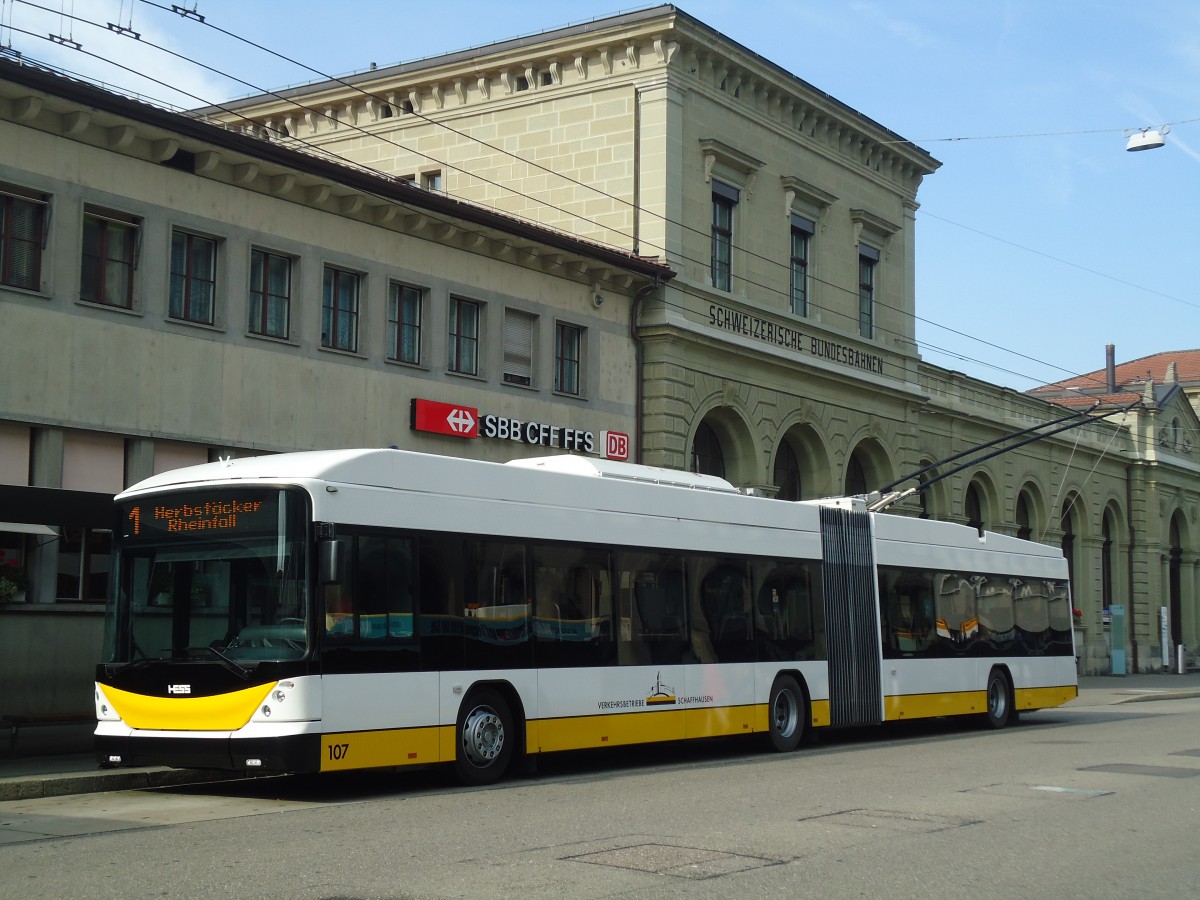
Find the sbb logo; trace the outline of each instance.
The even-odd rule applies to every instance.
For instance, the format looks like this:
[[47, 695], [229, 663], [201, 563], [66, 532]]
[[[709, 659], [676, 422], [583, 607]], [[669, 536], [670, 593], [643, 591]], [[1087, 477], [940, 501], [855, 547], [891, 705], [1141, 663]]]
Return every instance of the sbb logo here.
[[602, 440], [605, 450], [605, 457], [612, 460], [625, 461], [629, 460], [630, 444], [629, 434], [605, 430], [602, 434]]

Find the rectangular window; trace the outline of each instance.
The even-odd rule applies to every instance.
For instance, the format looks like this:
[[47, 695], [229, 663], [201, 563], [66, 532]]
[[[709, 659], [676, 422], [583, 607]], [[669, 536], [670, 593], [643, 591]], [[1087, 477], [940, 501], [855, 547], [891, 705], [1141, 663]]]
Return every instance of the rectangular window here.
[[520, 311], [506, 309], [504, 315], [503, 346], [503, 379], [504, 383], [528, 386], [532, 384], [534, 327], [536, 322], [536, 317]]
[[41, 286], [40, 271], [47, 203], [37, 196], [10, 193], [0, 186], [0, 284], [31, 290], [39, 290]]
[[285, 339], [289, 336], [290, 316], [292, 258], [258, 249], [252, 249], [251, 256], [249, 331], [253, 334]]
[[174, 231], [172, 237], [169, 315], [174, 318], [197, 323], [212, 325], [214, 321], [216, 241], [186, 232]]
[[107, 593], [112, 537], [110, 530], [64, 527], [59, 546], [56, 599], [68, 601], [102, 601], [107, 599]]
[[815, 223], [809, 219], [793, 214], [791, 218], [790, 298], [791, 311], [798, 316], [808, 316], [808, 267], [810, 255], [810, 244], [815, 231]]
[[862, 337], [873, 338], [875, 329], [874, 303], [875, 299], [875, 271], [879, 258], [879, 250], [860, 244], [859, 249], [859, 332]]
[[83, 236], [80, 298], [86, 301], [105, 304], [127, 309], [132, 308], [133, 294], [133, 274], [136, 267], [136, 250], [139, 224], [135, 218], [98, 210], [85, 210], [83, 225]]
[[563, 323], [557, 323], [555, 334], [555, 364], [554, 391], [574, 395], [580, 394], [580, 370], [582, 331], [579, 327]]
[[449, 333], [449, 371], [472, 375], [478, 375], [478, 355], [480, 306], [477, 302], [453, 297], [450, 304]]
[[358, 327], [360, 278], [358, 274], [326, 265], [324, 272], [321, 346], [351, 352], [358, 352]]
[[411, 364], [419, 364], [421, 361], [422, 291], [417, 288], [393, 282], [389, 287], [388, 330], [388, 359]]
[[739, 199], [739, 190], [714, 180], [712, 184], [711, 263], [711, 271], [712, 283], [715, 288], [726, 291], [731, 290], [731, 272], [733, 237], [733, 221], [734, 211]]
[[421, 178], [421, 186], [427, 190], [434, 191], [442, 191], [442, 173], [438, 171], [422, 173]]

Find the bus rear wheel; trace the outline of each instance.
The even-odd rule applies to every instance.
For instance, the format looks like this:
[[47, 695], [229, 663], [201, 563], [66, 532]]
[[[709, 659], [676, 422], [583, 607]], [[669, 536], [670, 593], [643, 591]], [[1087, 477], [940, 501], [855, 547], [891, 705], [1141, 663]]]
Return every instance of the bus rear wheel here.
[[1013, 692], [1007, 677], [1001, 669], [993, 669], [989, 674], [986, 693], [987, 701], [987, 710], [984, 716], [987, 726], [993, 729], [1002, 729], [1015, 720], [1016, 716], [1013, 699]]
[[456, 731], [456, 751], [455, 769], [460, 780], [467, 785], [483, 785], [495, 783], [503, 777], [511, 760], [516, 736], [511, 712], [507, 703], [500, 693], [491, 689], [482, 689], [471, 694], [460, 710]]
[[791, 752], [798, 747], [803, 737], [808, 713], [805, 695], [793, 676], [779, 675], [772, 685], [768, 707], [769, 725], [767, 738], [771, 748], [778, 752]]

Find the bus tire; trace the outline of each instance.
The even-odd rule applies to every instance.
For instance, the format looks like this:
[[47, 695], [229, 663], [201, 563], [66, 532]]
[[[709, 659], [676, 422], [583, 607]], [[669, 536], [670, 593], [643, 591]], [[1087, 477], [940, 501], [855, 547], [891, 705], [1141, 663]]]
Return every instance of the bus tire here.
[[790, 752], [795, 750], [803, 739], [808, 713], [806, 696], [795, 679], [788, 675], [778, 675], [774, 681], [771, 690], [768, 708], [769, 727], [767, 737], [771, 748], [778, 752]]
[[470, 694], [460, 709], [456, 729], [456, 749], [455, 771], [464, 784], [475, 786], [495, 783], [503, 777], [513, 756], [516, 734], [513, 718], [508, 703], [500, 693], [491, 688], [483, 688]]
[[994, 668], [989, 673], [986, 692], [986, 700], [987, 706], [984, 720], [990, 729], [1002, 729], [1015, 719], [1015, 714], [1013, 692], [1011, 685], [1005, 673], [1000, 668]]

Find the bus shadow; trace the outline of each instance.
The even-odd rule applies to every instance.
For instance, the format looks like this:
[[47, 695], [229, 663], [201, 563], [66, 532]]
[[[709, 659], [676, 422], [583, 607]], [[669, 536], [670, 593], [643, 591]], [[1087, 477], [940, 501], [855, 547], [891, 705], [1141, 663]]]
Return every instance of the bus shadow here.
[[792, 761], [797, 755], [837, 753], [904, 742], [970, 740], [984, 735], [1043, 731], [1048, 733], [1085, 726], [1156, 717], [1163, 714], [1148, 711], [1128, 712], [1098, 707], [1048, 710], [1024, 714], [1007, 730], [994, 733], [984, 725], [954, 717], [917, 720], [824, 732], [808, 737], [795, 754], [778, 754], [768, 751], [762, 736], [713, 738], [708, 740], [560, 752], [516, 761], [505, 780], [488, 787], [470, 787], [459, 784], [450, 765], [299, 775], [264, 776], [155, 788], [156, 793], [336, 804], [435, 793], [502, 789], [516, 785], [565, 780], [604, 779], [625, 773], [682, 767], [710, 767]]

